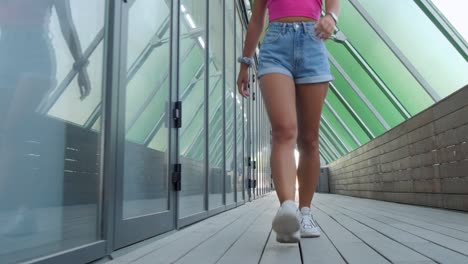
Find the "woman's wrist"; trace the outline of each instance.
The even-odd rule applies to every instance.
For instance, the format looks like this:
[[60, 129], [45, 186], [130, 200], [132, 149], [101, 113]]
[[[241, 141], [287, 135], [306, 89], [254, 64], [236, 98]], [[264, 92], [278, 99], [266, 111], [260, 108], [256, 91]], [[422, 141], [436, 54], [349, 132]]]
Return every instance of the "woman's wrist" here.
[[246, 64], [241, 62], [240, 65], [240, 70], [248, 70], [249, 66], [249, 65]]
[[81, 59], [76, 61], [73, 65], [73, 69], [78, 72], [82, 71], [89, 63], [89, 60], [87, 58], [83, 58], [83, 56]]

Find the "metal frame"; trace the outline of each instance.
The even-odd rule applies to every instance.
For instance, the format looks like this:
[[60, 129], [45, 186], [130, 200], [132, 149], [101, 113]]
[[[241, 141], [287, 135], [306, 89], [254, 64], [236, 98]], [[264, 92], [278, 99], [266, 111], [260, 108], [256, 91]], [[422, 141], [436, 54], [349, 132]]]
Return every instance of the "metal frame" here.
[[319, 140], [319, 150], [321, 150], [323, 155], [326, 157], [329, 162], [330, 162], [335, 160], [331, 154], [330, 154], [328, 149], [326, 148], [321, 140]]
[[[425, 79], [411, 62], [385, 32], [359, 2], [360, 1], [354, 0], [348, 0], [351, 4], [363, 18], [379, 37], [399, 60], [432, 99], [435, 103], [441, 100], [441, 96], [437, 92]], [[415, 2], [421, 2], [420, 0]]]
[[353, 108], [339, 91], [335, 85], [331, 82], [330, 81], [329, 86], [334, 94], [336, 95], [339, 100], [352, 116], [359, 125], [370, 138], [373, 139], [376, 137], [374, 134], [366, 124], [360, 117]]
[[343, 127], [351, 137], [355, 143], [359, 146], [363, 145], [362, 144], [353, 133], [351, 130], [334, 109], [332, 105], [329, 103], [327, 99], [326, 98], [324, 102], [327, 107], [328, 107], [330, 111]]
[[322, 125], [331, 131], [333, 135], [337, 138], [337, 140], [342, 146], [346, 151], [348, 154], [352, 149], [339, 134], [339, 133], [336, 132], [334, 128], [330, 123], [327, 118], [323, 115], [321, 117], [321, 125]]
[[[201, 136], [201, 133], [208, 131], [207, 116], [209, 112], [207, 104], [209, 96], [208, 94], [209, 88], [209, 54], [208, 56], [209, 44], [208, 30], [209, 22], [208, 18], [209, 6], [209, 2], [204, 0], [206, 17], [204, 22], [205, 34], [205, 48], [199, 47], [204, 51], [203, 58], [203, 63], [199, 68], [188, 85], [183, 92], [183, 94], [180, 94], [180, 89], [178, 92], [179, 100], [183, 102], [190, 93], [190, 89], [198, 82], [199, 75], [203, 74], [204, 78], [204, 91], [202, 100], [197, 107], [197, 113], [204, 105], [203, 121], [202, 128], [196, 133], [195, 139]], [[178, 217], [178, 229], [194, 222], [199, 221], [209, 216], [208, 207], [208, 171], [208, 159], [207, 147], [208, 143], [207, 134], [206, 132], [203, 138], [204, 157], [203, 164], [204, 178], [203, 206], [203, 210], [193, 215]], [[179, 129], [179, 141], [181, 139], [194, 119], [192, 119], [189, 124], [183, 124], [184, 128]], [[185, 153], [187, 153], [194, 144], [196, 142], [192, 142]], [[182, 181], [187, 172], [182, 171]], [[179, 204], [181, 203], [180, 192], [178, 192]], [[178, 149], [180, 155], [185, 154], [180, 152], [180, 145]], [[180, 67], [177, 69], [180, 75]], [[195, 41], [195, 45], [197, 45], [198, 41]], [[203, 68], [205, 72], [200, 72]]]
[[342, 143], [337, 140], [336, 135], [333, 135], [328, 128], [321, 123], [320, 126], [320, 131], [322, 132], [332, 140], [334, 142], [332, 142], [335, 147], [339, 152], [341, 156], [342, 156], [348, 153], [350, 151], [348, 151], [342, 147]]
[[[156, 235], [176, 228], [173, 221], [175, 212], [171, 208], [171, 193], [172, 193], [170, 181], [168, 181], [166, 198], [169, 200], [167, 206], [168, 210], [153, 212], [149, 214], [136, 216], [129, 219], [124, 219], [123, 214], [124, 190], [124, 170], [126, 131], [125, 117], [126, 115], [126, 87], [128, 83], [127, 66], [127, 47], [129, 19], [129, 11], [132, 6], [128, 5], [121, 9], [121, 40], [120, 54], [121, 56], [119, 65], [120, 69], [118, 74], [119, 82], [117, 89], [119, 94], [118, 99], [118, 107], [116, 114], [118, 117], [117, 122], [117, 143], [116, 152], [117, 168], [115, 176], [116, 185], [115, 192], [115, 221], [114, 250]], [[169, 165], [164, 177], [170, 179], [171, 174], [170, 167]], [[171, 160], [171, 147], [166, 155], [168, 165]], [[170, 12], [173, 11], [173, 5], [168, 5]], [[159, 226], [154, 226], [153, 222], [158, 222]], [[171, 141], [169, 132], [167, 142]], [[172, 19], [178, 19], [178, 16], [172, 16]], [[168, 99], [172, 100], [169, 92]]]
[[434, 24], [449, 41], [455, 48], [463, 57], [468, 62], [468, 44], [464, 39], [445, 17], [438, 9], [434, 4], [427, 0], [413, 0], [419, 7]]
[[[205, 10], [206, 14], [205, 21], [205, 50], [205, 58], [204, 62], [205, 66], [205, 77], [204, 102], [205, 106], [204, 121], [205, 143], [204, 147], [204, 151], [205, 181], [205, 193], [204, 197], [205, 203], [204, 203], [206, 211], [209, 211], [209, 181], [210, 177], [209, 160], [209, 109], [209, 99], [211, 94], [210, 87], [210, 43], [210, 5], [208, 0], [205, 0]], [[218, 79], [213, 87], [213, 92], [216, 88], [216, 86], [219, 79]]]
[[319, 140], [321, 140], [324, 145], [334, 157], [336, 159], [337, 159], [342, 156], [340, 154], [335, 148], [323, 135], [319, 133]]
[[368, 108], [374, 115], [381, 124], [387, 131], [391, 128], [387, 122], [386, 121], [372, 104], [362, 91], [354, 82], [352, 79], [341, 66], [334, 57], [331, 53], [328, 53], [328, 57], [330, 61], [336, 68], [349, 85], [354, 91], [361, 99]]

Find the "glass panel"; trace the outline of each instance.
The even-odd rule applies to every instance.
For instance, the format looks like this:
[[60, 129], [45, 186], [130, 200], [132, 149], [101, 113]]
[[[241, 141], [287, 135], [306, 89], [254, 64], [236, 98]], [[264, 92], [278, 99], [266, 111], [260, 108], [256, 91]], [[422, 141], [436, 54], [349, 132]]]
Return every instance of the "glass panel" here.
[[212, 209], [223, 205], [224, 183], [224, 175], [223, 177], [224, 164], [223, 153], [223, 92], [224, 81], [223, 80], [224, 61], [223, 57], [224, 49], [223, 43], [224, 43], [223, 15], [224, 1], [220, 0], [210, 0], [209, 5], [210, 18], [209, 21], [210, 26], [209, 39], [209, 46], [211, 61], [209, 69], [210, 82], [210, 86], [215, 85], [213, 93], [209, 96], [209, 135], [208, 139], [209, 145], [209, 208]]
[[338, 135], [342, 136], [341, 137], [345, 142], [351, 149], [352, 150], [358, 147], [358, 146], [352, 138], [341, 124], [335, 117], [333, 114], [325, 104], [322, 111], [322, 114], [330, 124]]
[[[237, 201], [243, 200], [243, 159], [242, 152], [243, 154], [242, 141], [243, 134], [242, 131], [242, 116], [243, 112], [242, 105], [243, 98], [239, 93], [235, 91], [236, 97], [236, 144], [237, 152], [236, 161], [237, 165], [236, 169], [237, 193]], [[236, 57], [241, 56], [243, 49], [243, 26], [241, 22], [239, 17], [237, 15], [236, 24]], [[238, 73], [240, 69], [240, 64], [236, 62], [236, 73]]]
[[387, 122], [392, 128], [405, 120], [401, 115], [368, 74], [360, 65], [357, 61], [342, 44], [334, 43], [336, 42], [327, 41], [327, 46], [329, 50], [334, 56], [337, 61], [355, 83], [360, 88], [362, 92]]
[[[94, 130], [81, 126], [102, 98], [103, 45], [98, 33], [105, 27], [105, 1], [53, 1], [37, 0], [33, 1], [0, 1], [0, 202], [0, 263], [17, 263], [63, 251], [89, 243], [101, 240], [100, 206], [102, 191], [100, 187], [101, 177], [101, 125], [96, 125]], [[89, 64], [79, 68], [79, 79], [73, 68], [75, 61], [87, 60], [83, 56], [83, 51], [89, 51]], [[63, 93], [58, 102], [48, 95], [54, 91]], [[78, 83], [90, 94], [80, 93]], [[62, 32], [70, 32], [64, 39]], [[42, 100], [47, 107], [40, 108]], [[96, 114], [100, 116], [102, 112], [98, 110]], [[94, 38], [99, 40], [92, 45]]]
[[243, 120], [242, 116], [243, 114], [242, 101], [241, 97], [237, 92], [237, 107], [238, 105], [237, 114], [237, 139], [236, 143], [237, 151], [236, 163], [237, 165], [236, 169], [237, 175], [236, 179], [237, 181], [237, 201], [243, 201], [243, 192], [244, 192], [243, 188], [244, 176], [243, 178], [244, 173], [243, 144], [242, 145], [243, 139]]
[[235, 120], [234, 111], [234, 96], [236, 92], [235, 86], [237, 73], [235, 67], [236, 63], [235, 56], [235, 44], [236, 46], [235, 37], [235, 1], [225, 1], [225, 34], [226, 38], [225, 43], [225, 57], [226, 61], [225, 76], [226, 81], [225, 100], [225, 111], [226, 121], [225, 119], [226, 127], [225, 133], [226, 141], [225, 165], [226, 189], [226, 204], [230, 204], [235, 202], [234, 183], [235, 185], [235, 163], [234, 165], [235, 159], [234, 144], [235, 140], [234, 125]]
[[167, 143], [168, 137], [166, 124], [168, 117], [166, 115], [169, 96], [168, 73], [170, 69], [169, 57], [170, 49], [170, 43], [155, 43], [154, 39], [161, 39], [168, 36], [169, 7], [164, 1], [136, 0], [129, 11], [127, 54], [127, 77], [125, 115], [125, 127], [124, 190], [123, 215], [124, 219], [157, 213], [168, 209], [168, 170], [167, 161], [168, 155], [167, 148], [148, 148], [149, 137], [153, 128], [158, 125], [158, 131], [166, 136], [162, 139]]
[[[205, 184], [206, 173], [205, 164], [205, 136], [207, 131], [205, 131], [205, 113], [206, 109], [205, 104], [205, 53], [206, 33], [205, 29], [206, 23], [206, 1], [192, 0], [182, 0], [181, 3], [180, 58], [179, 69], [180, 83], [179, 90], [181, 99], [183, 104], [182, 129], [179, 135], [179, 151], [181, 156], [182, 172], [182, 191], [180, 192], [179, 217], [182, 218], [205, 211], [205, 195], [206, 191]], [[184, 52], [184, 48], [190, 52], [188, 56]], [[190, 33], [196, 31], [196, 34]]]
[[386, 45], [351, 4], [349, 1], [342, 1], [342, 7], [344, 11], [340, 18], [341, 22], [339, 27], [346, 35], [352, 44], [360, 53], [369, 64], [377, 73], [412, 115], [414, 115], [431, 105], [434, 102], [423, 88], [410, 73], [401, 62]]
[[340, 117], [346, 124], [351, 130], [353, 133], [359, 140], [362, 143], [369, 141], [370, 139], [365, 132], [359, 125], [355, 119], [353, 117], [338, 99], [333, 92], [329, 92], [327, 95], [327, 100]]
[[[418, 6], [414, 1], [400, 0], [389, 1], [385, 0], [359, 0], [373, 18], [402, 51], [434, 89], [444, 98], [448, 95], [461, 88], [468, 83], [468, 64], [465, 60], [436, 27]], [[395, 19], [395, 14], [398, 14], [398, 19]]]
[[450, 22], [466, 41], [468, 41], [468, 25], [466, 22], [466, 10], [468, 10], [468, 1], [452, 0], [431, 0], [432, 2]]
[[[335, 79], [333, 82], [338, 91], [342, 96], [354, 110], [357, 114], [366, 124], [373, 133], [377, 136], [385, 132], [386, 130], [380, 122], [364, 102], [346, 81], [342, 75], [337, 70], [334, 65], [331, 65], [331, 70], [333, 75]], [[332, 88], [329, 88], [329, 93], [333, 93], [336, 95]]]
[[248, 191], [246, 185], [247, 180], [249, 176], [250, 172], [248, 165], [248, 158], [250, 155], [249, 144], [248, 125], [249, 127], [248, 120], [248, 106], [249, 102], [248, 99], [244, 99], [246, 100], [243, 100], [244, 112], [242, 117], [243, 125], [243, 132], [244, 136], [243, 141], [244, 154], [243, 152], [244, 170], [244, 178], [243, 187], [245, 191], [244, 192], [244, 199], [248, 199], [247, 194]]

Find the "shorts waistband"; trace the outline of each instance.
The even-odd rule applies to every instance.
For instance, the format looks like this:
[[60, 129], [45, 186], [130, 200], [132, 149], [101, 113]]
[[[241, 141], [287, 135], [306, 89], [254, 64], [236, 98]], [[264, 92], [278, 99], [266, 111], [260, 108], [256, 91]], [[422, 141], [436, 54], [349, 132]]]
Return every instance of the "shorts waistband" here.
[[280, 22], [270, 22], [268, 26], [268, 30], [272, 29], [273, 30], [281, 30], [282, 32], [291, 31], [300, 31], [298, 30], [304, 31], [304, 32], [313, 30], [315, 28], [316, 22], [314, 21], [309, 21], [305, 22], [290, 22], [286, 23]]

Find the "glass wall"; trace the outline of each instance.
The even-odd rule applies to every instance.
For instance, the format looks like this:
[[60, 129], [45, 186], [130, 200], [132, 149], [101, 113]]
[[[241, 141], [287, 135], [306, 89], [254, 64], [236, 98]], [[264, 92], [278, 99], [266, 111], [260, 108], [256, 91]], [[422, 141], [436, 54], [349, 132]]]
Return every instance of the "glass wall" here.
[[211, 0], [209, 3], [209, 52], [210, 56], [209, 77], [210, 86], [214, 86], [213, 91], [208, 97], [209, 107], [209, 125], [208, 142], [209, 150], [208, 154], [209, 158], [209, 208], [211, 209], [219, 207], [223, 205], [224, 181], [224, 157], [223, 153], [224, 139], [224, 120], [223, 116], [224, 108], [223, 98], [224, 94], [224, 31], [224, 1], [220, 0]]
[[[236, 140], [235, 138], [237, 152], [236, 159], [236, 172], [237, 192], [237, 201], [243, 200], [243, 159], [242, 155], [243, 151], [242, 146], [242, 139], [243, 135], [242, 130], [242, 117], [243, 113], [242, 104], [243, 97], [237, 92], [236, 93], [235, 105], [236, 111]], [[239, 15], [237, 13], [236, 18], [236, 25], [235, 30], [236, 42], [235, 46], [236, 52], [236, 57], [242, 56], [244, 37], [242, 23]], [[238, 73], [240, 69], [240, 65], [238, 62], [236, 65], [236, 72]]]
[[[162, 41], [170, 37], [170, 6], [162, 2], [149, 0], [136, 0], [129, 10], [127, 53], [127, 85], [125, 91], [125, 128], [124, 193], [123, 218], [129, 218], [167, 210], [169, 205], [168, 196], [168, 183], [167, 179], [168, 171], [167, 159], [168, 141], [167, 115], [169, 104], [170, 42]], [[158, 39], [159, 43], [153, 40]]]
[[[207, 67], [205, 60], [206, 56], [206, 1], [186, 0], [181, 1], [180, 14], [181, 19], [180, 24], [179, 79], [179, 97], [183, 105], [182, 128], [179, 133], [179, 151], [181, 156], [182, 172], [182, 190], [179, 195], [180, 202], [179, 215], [181, 218], [205, 211], [205, 185], [206, 181], [205, 154], [206, 130], [205, 132], [206, 90], [206, 84], [205, 71]], [[216, 85], [216, 83], [210, 82], [210, 92]]]
[[226, 139], [225, 152], [226, 161], [225, 164], [225, 171], [226, 183], [225, 187], [226, 191], [226, 204], [228, 205], [235, 202], [235, 184], [236, 180], [235, 175], [235, 143], [236, 145], [235, 138], [235, 97], [237, 92], [236, 85], [237, 72], [236, 53], [236, 39], [235, 22], [236, 16], [235, 1], [225, 1], [225, 34], [226, 38], [225, 43], [225, 51], [226, 65], [225, 72], [226, 76], [225, 103], [225, 129], [226, 127], [225, 134]]
[[0, 263], [15, 263], [52, 254], [97, 241], [101, 239], [100, 205], [101, 199], [101, 159], [102, 155], [100, 118], [103, 112], [99, 106], [103, 96], [103, 46], [106, 1], [50, 1], [39, 0], [26, 3], [22, 1], [0, 1], [0, 115]]
[[[245, 199], [247, 173], [253, 173], [246, 160], [249, 155], [258, 163], [254, 175], [259, 175], [261, 163], [265, 174], [266, 159], [259, 152], [265, 119], [260, 118], [260, 95], [255, 89], [257, 100], [242, 98], [237, 92], [236, 79], [239, 68], [236, 57], [241, 55], [245, 30], [239, 14], [238, 2], [222, 0], [180, 0], [177, 7], [172, 0], [149, 0], [119, 1], [92, 0], [72, 1], [66, 0], [0, 1], [0, 142], [0, 263], [6, 264], [45, 258], [61, 263], [76, 261], [77, 256], [87, 262], [103, 257], [111, 250], [135, 243], [174, 228], [174, 223], [181, 227], [203, 219], [214, 213], [231, 208]], [[175, 191], [172, 184], [175, 163], [182, 165], [181, 192]], [[174, 103], [177, 99], [182, 102], [182, 127], [174, 128]], [[257, 189], [265, 189], [264, 182], [257, 181]]]
[[464, 10], [468, 10], [468, 2], [464, 1], [454, 0], [430, 0], [437, 8], [455, 28], [458, 32], [464, 39], [466, 41], [468, 41], [468, 24], [466, 23], [466, 19]]

